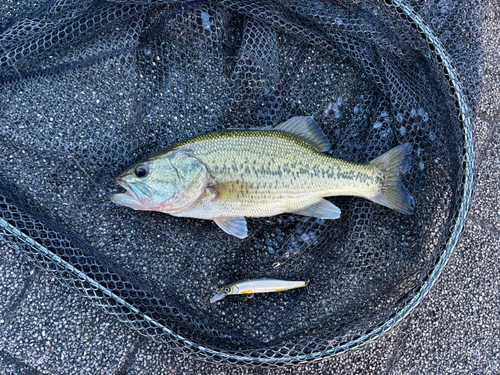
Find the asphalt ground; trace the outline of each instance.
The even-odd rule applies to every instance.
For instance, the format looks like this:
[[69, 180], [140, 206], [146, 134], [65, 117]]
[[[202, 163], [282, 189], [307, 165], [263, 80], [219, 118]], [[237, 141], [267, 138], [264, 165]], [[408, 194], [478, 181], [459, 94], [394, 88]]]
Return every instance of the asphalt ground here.
[[13, 245], [0, 238], [0, 374], [261, 374], [496, 374], [500, 373], [500, 209], [499, 195], [500, 169], [500, 48], [500, 26], [497, 18], [484, 18], [483, 26], [484, 65], [482, 69], [482, 87], [477, 98], [478, 105], [474, 117], [476, 160], [475, 191], [462, 237], [439, 280], [425, 299], [406, 319], [386, 335], [359, 349], [322, 361], [298, 366], [273, 369], [251, 369], [206, 363], [172, 351], [131, 330], [36, 267], [22, 256]]

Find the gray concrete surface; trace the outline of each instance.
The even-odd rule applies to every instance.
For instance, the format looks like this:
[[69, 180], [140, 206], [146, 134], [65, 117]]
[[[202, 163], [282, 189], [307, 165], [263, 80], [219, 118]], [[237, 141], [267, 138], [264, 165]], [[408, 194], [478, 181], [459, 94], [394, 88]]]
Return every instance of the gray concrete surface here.
[[0, 240], [0, 374], [260, 374], [500, 374], [500, 212], [500, 79], [499, 22], [494, 19], [484, 19], [485, 63], [483, 73], [483, 86], [475, 119], [476, 170], [476, 187], [469, 217], [461, 240], [436, 286], [411, 315], [387, 335], [360, 349], [327, 360], [291, 368], [256, 370], [216, 365], [199, 361], [171, 351], [132, 331], [103, 312], [81, 297], [63, 287], [48, 274], [39, 270], [21, 256], [14, 247]]

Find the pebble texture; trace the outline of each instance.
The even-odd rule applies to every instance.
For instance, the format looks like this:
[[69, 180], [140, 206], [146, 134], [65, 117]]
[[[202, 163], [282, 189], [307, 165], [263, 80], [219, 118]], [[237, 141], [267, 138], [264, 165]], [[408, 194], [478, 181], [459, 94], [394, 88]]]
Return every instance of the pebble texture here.
[[483, 82], [475, 115], [476, 175], [475, 191], [469, 216], [460, 242], [437, 283], [423, 302], [398, 326], [382, 338], [359, 349], [333, 358], [292, 368], [268, 369], [251, 369], [220, 366], [202, 362], [172, 351], [141, 336], [107, 315], [83, 298], [68, 290], [22, 257], [15, 248], [0, 239], [0, 374], [261, 374], [500, 374], [500, 277], [500, 209], [498, 180], [500, 182], [500, 75], [498, 66], [500, 38], [498, 20], [485, 18], [483, 26], [484, 68], [482, 76]]

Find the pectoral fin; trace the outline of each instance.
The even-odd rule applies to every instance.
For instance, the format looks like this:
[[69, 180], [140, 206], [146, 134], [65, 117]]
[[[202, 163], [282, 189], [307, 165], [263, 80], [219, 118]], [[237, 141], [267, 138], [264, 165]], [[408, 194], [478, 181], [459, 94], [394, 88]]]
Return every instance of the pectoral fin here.
[[230, 201], [238, 199], [247, 194], [248, 194], [249, 190], [251, 187], [248, 183], [235, 181], [230, 181], [223, 183], [218, 183], [214, 184], [212, 188], [217, 194], [220, 199], [230, 200]]
[[243, 217], [218, 217], [213, 219], [216, 224], [224, 231], [229, 234], [241, 239], [246, 238], [248, 233], [246, 219]]
[[304, 208], [299, 210], [293, 211], [292, 213], [300, 215], [313, 217], [321, 219], [337, 219], [340, 217], [341, 211], [339, 208], [332, 203], [322, 198], [320, 201]]

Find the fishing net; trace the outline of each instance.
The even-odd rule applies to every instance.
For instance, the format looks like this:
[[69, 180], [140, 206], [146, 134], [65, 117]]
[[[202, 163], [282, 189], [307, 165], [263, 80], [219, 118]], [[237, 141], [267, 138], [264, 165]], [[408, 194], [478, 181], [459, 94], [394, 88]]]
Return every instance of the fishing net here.
[[[425, 295], [446, 262], [462, 228], [471, 190], [472, 158], [470, 112], [475, 106], [465, 98], [472, 98], [479, 86], [480, 51], [477, 40], [480, 8], [472, 1], [309, 1], [209, 1], [205, 2], [52, 0], [44, 1], [6, 0], [0, 4], [0, 233], [17, 249], [55, 277], [137, 331], [176, 350], [208, 360], [251, 365], [279, 365], [306, 361], [338, 354], [374, 338], [400, 321]], [[274, 125], [298, 115], [314, 116], [332, 144], [330, 155], [357, 162], [367, 162], [395, 146], [409, 141], [413, 148], [411, 168], [404, 181], [416, 201], [415, 214], [406, 216], [360, 198], [342, 197], [328, 198], [343, 210], [340, 220], [331, 221], [292, 215], [248, 220], [249, 237], [243, 240], [225, 234], [211, 221], [180, 218], [153, 212], [138, 212], [110, 203], [109, 195], [122, 190], [113, 183], [117, 175], [133, 163], [179, 140], [216, 130]], [[307, 288], [280, 293], [230, 297], [211, 305], [209, 300], [223, 283], [257, 276], [307, 281]]]

